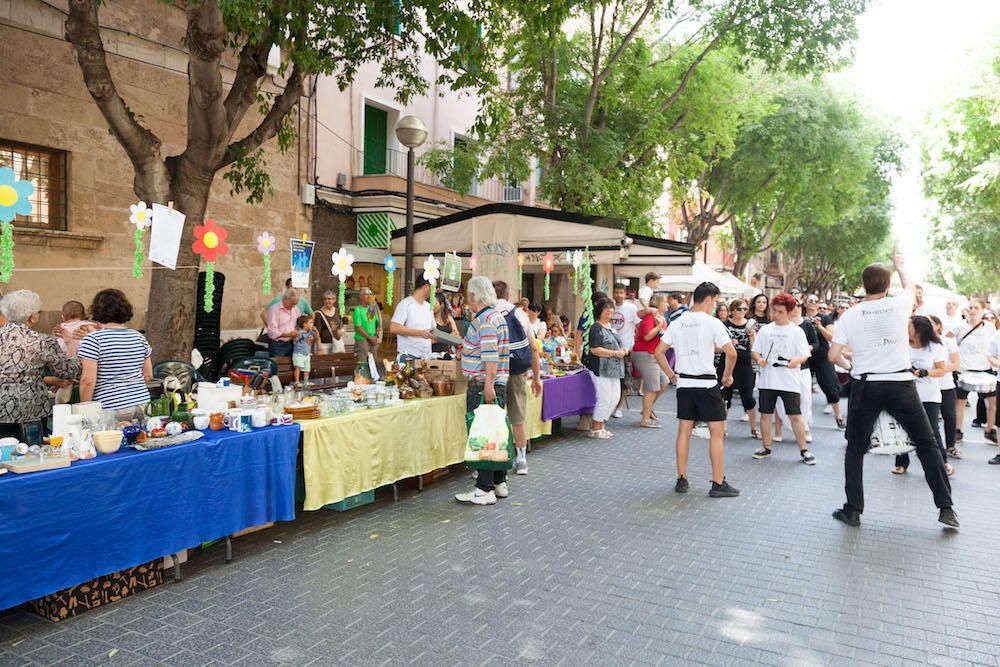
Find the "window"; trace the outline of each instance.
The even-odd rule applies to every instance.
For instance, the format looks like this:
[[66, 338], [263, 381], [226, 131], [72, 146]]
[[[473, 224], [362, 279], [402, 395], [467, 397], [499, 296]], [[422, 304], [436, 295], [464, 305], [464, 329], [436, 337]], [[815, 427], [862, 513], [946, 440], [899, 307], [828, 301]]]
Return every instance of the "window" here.
[[62, 151], [8, 141], [0, 140], [0, 166], [6, 166], [13, 169], [17, 179], [31, 181], [35, 188], [30, 198], [32, 205], [32, 213], [27, 216], [16, 216], [14, 222], [18, 226], [37, 228], [62, 230], [66, 229], [66, 195], [67, 189], [66, 174], [67, 154]]
[[387, 173], [388, 129], [388, 115], [386, 111], [366, 104], [364, 110], [364, 154], [363, 175], [382, 175]]

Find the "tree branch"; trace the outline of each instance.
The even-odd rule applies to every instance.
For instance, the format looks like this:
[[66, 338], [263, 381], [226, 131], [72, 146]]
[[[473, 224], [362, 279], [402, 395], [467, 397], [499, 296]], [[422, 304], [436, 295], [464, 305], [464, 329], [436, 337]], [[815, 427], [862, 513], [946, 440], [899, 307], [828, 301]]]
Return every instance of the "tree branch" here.
[[226, 51], [228, 34], [217, 0], [206, 0], [188, 6], [187, 12], [188, 84], [187, 148], [185, 152], [185, 158], [204, 168], [211, 168], [217, 163], [234, 130], [229, 127], [228, 111], [224, 104], [224, 90], [221, 68], [221, 56]]
[[75, 49], [83, 77], [88, 90], [110, 127], [111, 131], [135, 167], [136, 175], [136, 192], [141, 196], [163, 198], [169, 193], [170, 179], [161, 155], [162, 142], [153, 132], [141, 125], [119, 94], [109, 69], [98, 20], [98, 8], [96, 0], [70, 0], [69, 5], [69, 14], [65, 24], [65, 38]]
[[258, 89], [258, 82], [267, 72], [267, 60], [273, 41], [268, 37], [259, 42], [247, 42], [241, 49], [234, 81], [224, 102], [231, 139], [232, 133], [238, 127], [250, 106], [255, 102]]
[[221, 169], [227, 166], [237, 159], [242, 155], [254, 150], [276, 135], [281, 126], [283, 120], [300, 98], [303, 92], [304, 73], [296, 63], [282, 93], [276, 98], [267, 114], [255, 129], [242, 139], [229, 145], [216, 168]]

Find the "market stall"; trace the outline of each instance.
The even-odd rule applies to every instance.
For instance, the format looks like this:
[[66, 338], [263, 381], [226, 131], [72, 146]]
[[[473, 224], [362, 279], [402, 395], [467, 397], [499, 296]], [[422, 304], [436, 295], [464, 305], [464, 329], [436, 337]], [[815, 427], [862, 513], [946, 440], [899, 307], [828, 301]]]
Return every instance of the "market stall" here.
[[[455, 395], [404, 401], [400, 404], [326, 418], [301, 421], [303, 444], [303, 463], [306, 495], [303, 509], [315, 510], [374, 489], [462, 462], [467, 435], [464, 386], [459, 385]], [[551, 424], [541, 419], [543, 399], [532, 394], [528, 386], [527, 423], [529, 439], [551, 434]]]
[[546, 422], [563, 417], [590, 414], [596, 402], [596, 392], [589, 372], [583, 371], [575, 374], [560, 377], [548, 378], [543, 381], [543, 395], [541, 415], [541, 419]]
[[145, 451], [123, 449], [114, 454], [74, 462], [70, 467], [19, 475], [5, 474], [0, 477], [0, 609], [5, 609], [72, 586], [265, 523], [294, 519], [294, 478], [300, 426], [272, 426], [243, 433], [207, 430], [201, 440]]

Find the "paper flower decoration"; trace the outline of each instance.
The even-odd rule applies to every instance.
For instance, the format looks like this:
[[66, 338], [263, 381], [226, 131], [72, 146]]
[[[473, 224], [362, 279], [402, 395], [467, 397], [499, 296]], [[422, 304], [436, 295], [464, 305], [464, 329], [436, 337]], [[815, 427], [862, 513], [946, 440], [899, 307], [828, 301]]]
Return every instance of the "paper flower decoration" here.
[[393, 303], [394, 279], [394, 272], [396, 269], [396, 259], [389, 253], [384, 260], [384, 267], [387, 275], [386, 278], [386, 304], [391, 307]]
[[431, 254], [423, 264], [423, 277], [430, 285], [430, 294], [428, 302], [428, 306], [432, 309], [436, 296], [436, 283], [440, 277], [440, 264], [442, 263]]
[[225, 241], [227, 237], [227, 232], [224, 228], [218, 227], [214, 220], [206, 219], [203, 225], [195, 226], [194, 233], [196, 239], [192, 246], [193, 251], [206, 261], [206, 274], [204, 300], [204, 312], [211, 312], [214, 304], [214, 264], [218, 257], [225, 256], [228, 252], [228, 247]]
[[28, 216], [32, 211], [32, 204], [29, 198], [34, 190], [34, 186], [31, 182], [17, 179], [14, 170], [9, 167], [0, 167], [0, 222], [7, 223], [14, 221], [15, 215]]
[[133, 275], [137, 280], [143, 276], [142, 267], [142, 262], [144, 258], [143, 249], [143, 238], [144, 230], [152, 225], [152, 209], [148, 208], [144, 201], [140, 201], [135, 204], [130, 205], [130, 213], [129, 222], [135, 226], [134, 235], [134, 250]]
[[524, 258], [523, 254], [519, 253], [517, 257], [518, 268], [517, 279], [518, 293], [520, 297], [523, 290], [522, 283], [523, 285], [523, 272]]
[[580, 249], [572, 252], [572, 254], [568, 253], [568, 260], [571, 264], [574, 270], [572, 276], [572, 287], [574, 295], [578, 293], [578, 278], [583, 261], [583, 253]]
[[478, 268], [478, 259], [475, 255], [471, 255], [469, 259], [469, 265], [471, 270], [474, 271]]
[[9, 282], [14, 268], [13, 251], [14, 242], [12, 223], [16, 215], [27, 216], [32, 213], [32, 204], [29, 197], [34, 191], [34, 186], [31, 182], [17, 179], [15, 172], [9, 167], [0, 167], [0, 223], [4, 223], [0, 236], [0, 281]]
[[269, 295], [271, 291], [271, 265], [270, 254], [275, 248], [275, 237], [265, 230], [257, 238], [257, 246], [258, 252], [262, 253], [264, 257], [264, 262], [262, 286], [262, 291], [264, 295]]
[[333, 262], [331, 271], [333, 275], [337, 276], [339, 282], [338, 293], [338, 303], [341, 314], [345, 311], [345, 299], [346, 281], [353, 273], [353, 267], [354, 257], [343, 247], [331, 256]]
[[544, 283], [544, 297], [547, 302], [550, 297], [550, 275], [554, 268], [554, 258], [551, 252], [547, 252], [544, 256], [543, 261], [543, 270], [545, 274]]
[[[590, 274], [589, 247], [585, 253], [581, 260], [581, 265], [578, 272], [582, 280], [582, 292], [581, 296], [584, 304], [583, 323], [583, 330], [588, 331], [593, 322], [592, 282], [590, 278]], [[583, 351], [589, 352], [589, 336], [583, 336]]]
[[130, 206], [130, 222], [140, 230], [151, 227], [152, 217], [152, 211], [143, 200]]

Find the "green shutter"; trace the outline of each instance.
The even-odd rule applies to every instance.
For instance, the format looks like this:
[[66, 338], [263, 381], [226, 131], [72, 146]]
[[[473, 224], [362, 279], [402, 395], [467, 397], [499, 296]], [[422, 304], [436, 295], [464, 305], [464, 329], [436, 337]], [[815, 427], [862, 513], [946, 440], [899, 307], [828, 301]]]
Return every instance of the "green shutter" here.
[[358, 246], [369, 248], [389, 248], [391, 232], [396, 228], [388, 213], [362, 213], [357, 215], [357, 238]]
[[368, 175], [381, 175], [386, 174], [387, 150], [387, 112], [365, 104], [364, 131], [364, 157], [363, 174]]

